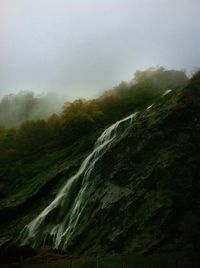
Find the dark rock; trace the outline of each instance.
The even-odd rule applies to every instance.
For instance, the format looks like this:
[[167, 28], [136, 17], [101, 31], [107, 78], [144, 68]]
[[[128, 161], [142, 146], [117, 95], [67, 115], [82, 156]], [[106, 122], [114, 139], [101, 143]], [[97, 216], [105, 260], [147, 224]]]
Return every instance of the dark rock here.
[[[24, 259], [26, 259], [34, 256], [38, 254], [37, 251], [32, 248], [28, 246], [22, 246], [10, 245], [3, 249], [0, 255], [0, 263], [13, 263], [21, 261]], [[19, 264], [15, 264], [17, 265]], [[17, 267], [19, 266], [15, 266]]]

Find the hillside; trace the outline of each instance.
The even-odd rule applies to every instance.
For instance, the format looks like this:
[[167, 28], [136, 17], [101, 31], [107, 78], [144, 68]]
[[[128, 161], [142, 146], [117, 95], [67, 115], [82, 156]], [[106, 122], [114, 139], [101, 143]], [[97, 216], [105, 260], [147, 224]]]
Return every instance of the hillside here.
[[[199, 250], [200, 233], [199, 226], [200, 219], [199, 212], [200, 201], [199, 197], [200, 185], [199, 179], [200, 171], [199, 167], [200, 155], [200, 73], [193, 77], [185, 88], [169, 91], [164, 94], [154, 101], [153, 105], [121, 120], [107, 128], [103, 126], [62, 149], [53, 149], [38, 160], [26, 166], [28, 174], [29, 167], [34, 164], [36, 169], [41, 170], [41, 166], [45, 167], [42, 171], [31, 177], [29, 181], [19, 185], [15, 184], [9, 188], [10, 195], [2, 196], [0, 212], [1, 224], [1, 243], [15, 238], [22, 243], [38, 247], [44, 244], [79, 255], [95, 252], [138, 252], [147, 254], [155, 251], [188, 249]], [[19, 233], [26, 224], [30, 225], [22, 232], [19, 240]], [[34, 218], [38, 219], [33, 225], [29, 224]], [[60, 190], [65, 184], [65, 191]], [[56, 196], [59, 192], [63, 194]]]

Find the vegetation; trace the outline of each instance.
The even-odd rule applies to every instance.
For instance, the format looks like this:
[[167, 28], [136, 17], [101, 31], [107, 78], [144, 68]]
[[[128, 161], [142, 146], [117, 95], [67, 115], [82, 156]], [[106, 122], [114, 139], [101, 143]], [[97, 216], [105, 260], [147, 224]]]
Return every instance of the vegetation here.
[[[9, 129], [1, 128], [1, 171], [2, 177], [0, 215], [4, 222], [0, 224], [1, 232], [0, 240], [7, 241], [17, 233], [54, 199], [56, 193], [60, 187], [74, 172], [88, 153], [100, 132], [113, 121], [139, 109], [143, 111], [137, 117], [132, 125], [134, 130], [104, 155], [98, 167], [105, 167], [92, 177], [95, 185], [94, 194], [84, 211], [84, 215], [81, 219], [81, 224], [77, 226], [76, 235], [68, 250], [75, 254], [98, 252], [102, 249], [106, 252], [127, 252], [136, 251], [150, 256], [146, 258], [128, 258], [126, 263], [127, 267], [149, 265], [158, 267], [163, 266], [169, 267], [177, 266], [177, 256], [159, 260], [160, 252], [170, 252], [176, 251], [181, 267], [185, 257], [192, 260], [199, 255], [200, 242], [199, 222], [199, 193], [200, 189], [199, 178], [200, 102], [200, 72], [192, 77], [185, 88], [186, 80], [180, 87], [175, 84], [174, 89], [169, 94], [159, 97], [168, 87], [152, 87], [150, 91], [156, 93], [149, 102], [149, 97], [138, 106], [128, 105], [130, 98], [139, 89], [147, 92], [153, 76], [145, 78], [139, 74], [139, 79], [148, 84], [148, 88], [141, 87], [136, 74], [136, 79], [130, 83], [123, 83], [93, 101], [79, 100], [65, 105], [61, 114], [52, 116], [47, 120], [29, 121], [25, 122], [18, 128]], [[120, 201], [100, 210], [98, 205], [99, 199], [107, 193], [104, 184], [100, 185], [102, 181], [121, 188], [132, 190], [131, 198], [125, 196]], [[112, 256], [103, 258], [101, 263], [103, 267], [116, 267], [122, 263]], [[95, 259], [84, 259], [74, 263], [74, 267], [89, 267], [97, 264]], [[158, 70], [151, 69], [146, 72], [156, 74]], [[155, 104], [150, 108], [144, 109], [151, 104], [153, 98]], [[154, 262], [153, 252], [158, 252]], [[183, 255], [179, 259], [179, 251]], [[59, 262], [57, 267], [63, 267]], [[113, 105], [112, 99], [117, 100]], [[159, 69], [160, 73], [166, 72]], [[98, 193], [102, 191], [99, 198]]]
[[[3, 98], [0, 104], [0, 120], [1, 124], [0, 131], [0, 190], [2, 196], [6, 195], [12, 185], [21, 184], [29, 178], [36, 175], [41, 167], [42, 158], [45, 158], [45, 164], [43, 161], [43, 167], [47, 167], [51, 165], [51, 161], [57, 157], [55, 152], [78, 142], [80, 143], [80, 139], [85, 141], [85, 137], [93, 137], [94, 133], [110, 124], [135, 111], [144, 109], [148, 106], [167, 89], [175, 89], [183, 87], [187, 82], [187, 77], [183, 71], [168, 70], [162, 68], [153, 68], [143, 71], [136, 71], [134, 80], [128, 83], [122, 82], [111, 90], [106, 91], [103, 95], [96, 99], [90, 100], [79, 99], [71, 103], [64, 104], [61, 114], [52, 114], [48, 119], [31, 120], [34, 118], [45, 117], [49, 114], [52, 103], [52, 98], [45, 96], [38, 98], [31, 92], [23, 92], [18, 95], [10, 95]], [[22, 122], [19, 127], [6, 128], [6, 126], [18, 124]], [[48, 160], [51, 152], [54, 152], [54, 157]], [[56, 101], [54, 107], [58, 106]], [[23, 120], [30, 119], [26, 121]]]

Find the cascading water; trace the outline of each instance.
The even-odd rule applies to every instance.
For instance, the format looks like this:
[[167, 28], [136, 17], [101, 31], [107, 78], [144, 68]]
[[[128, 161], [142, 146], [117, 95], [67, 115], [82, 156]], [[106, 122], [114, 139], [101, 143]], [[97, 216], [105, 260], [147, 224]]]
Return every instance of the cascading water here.
[[[135, 113], [115, 123], [105, 130], [97, 140], [93, 150], [89, 156], [84, 160], [80, 168], [76, 174], [70, 178], [56, 197], [35, 219], [22, 230], [19, 237], [20, 245], [28, 244], [34, 247], [36, 247], [46, 243], [50, 244], [54, 248], [66, 249], [71, 241], [75, 232], [77, 232], [77, 226], [79, 226], [83, 215], [85, 207], [94, 189], [94, 184], [93, 175], [96, 164], [108, 150], [128, 134], [131, 128], [133, 119], [138, 114]], [[129, 195], [131, 190], [125, 189], [119, 189], [115, 185], [110, 191], [109, 186], [105, 181], [104, 189], [107, 186], [109, 195], [112, 195], [112, 201], [120, 199], [122, 195]], [[109, 196], [104, 203], [104, 196], [101, 199], [101, 207], [106, 206], [109, 201]]]

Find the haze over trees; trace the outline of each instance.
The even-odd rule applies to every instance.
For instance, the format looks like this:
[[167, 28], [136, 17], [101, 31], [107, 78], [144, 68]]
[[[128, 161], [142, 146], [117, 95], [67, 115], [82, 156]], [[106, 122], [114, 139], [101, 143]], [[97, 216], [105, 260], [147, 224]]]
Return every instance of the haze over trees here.
[[[11, 94], [4, 96], [0, 102], [0, 125], [4, 127], [15, 127], [28, 120], [35, 120], [46, 119], [54, 114], [58, 115], [61, 111], [63, 105], [62, 121], [70, 117], [75, 121], [75, 117], [86, 121], [86, 116], [88, 121], [98, 121], [97, 118], [92, 118], [104, 114], [105, 119], [113, 121], [116, 120], [121, 116], [143, 106], [147, 103], [152, 101], [153, 99], [164, 91], [170, 88], [176, 88], [181, 86], [188, 81], [184, 71], [167, 70], [162, 67], [152, 68], [142, 71], [135, 71], [134, 78], [131, 82], [122, 82], [111, 90], [106, 91], [102, 96], [94, 100], [79, 100], [72, 103], [63, 103], [66, 101], [58, 94], [52, 92], [45, 94], [37, 95], [33, 92], [29, 91], [22, 91], [17, 94]], [[96, 115], [91, 118], [87, 117], [92, 114], [92, 110], [95, 110]]]
[[48, 94], [35, 95], [35, 93], [30, 91], [22, 91], [17, 94], [9, 94], [3, 97], [0, 103], [0, 125], [7, 127], [19, 126], [23, 122], [27, 120], [47, 119], [51, 114], [60, 112], [62, 107], [63, 101], [58, 95], [52, 92], [46, 93]]

